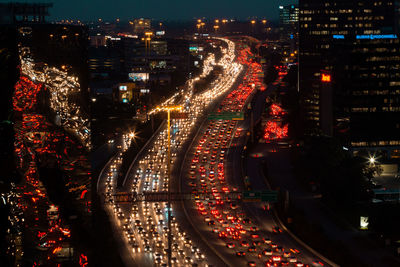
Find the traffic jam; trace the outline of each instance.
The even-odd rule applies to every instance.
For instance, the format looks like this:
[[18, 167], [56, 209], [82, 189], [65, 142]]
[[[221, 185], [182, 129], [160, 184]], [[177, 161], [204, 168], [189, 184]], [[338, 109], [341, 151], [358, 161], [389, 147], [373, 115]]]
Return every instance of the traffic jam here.
[[[219, 244], [229, 249], [237, 258], [238, 266], [306, 266], [298, 258], [300, 252], [295, 249], [285, 248], [274, 242], [273, 235], [278, 235], [283, 232], [278, 226], [273, 227], [271, 233], [267, 234], [259, 229], [255, 223], [248, 217], [242, 208], [240, 200], [223, 196], [228, 193], [238, 191], [238, 187], [230, 186], [226, 173], [226, 164], [227, 152], [234, 140], [242, 134], [237, 127], [238, 122], [233, 120], [214, 120], [209, 122], [199, 141], [193, 154], [190, 159], [191, 163], [189, 172], [186, 178], [186, 184], [190, 187], [193, 194], [209, 195], [208, 199], [203, 200], [195, 199], [192, 208], [197, 210], [208, 230], [220, 240]], [[242, 83], [225, 98], [218, 108], [218, 112], [241, 112], [247, 100], [256, 86], [265, 91], [257, 74], [260, 70], [260, 65], [249, 60], [251, 53], [247, 47], [239, 52], [238, 61], [248, 67]], [[274, 111], [280, 112], [279, 107], [274, 107]], [[272, 130], [276, 135], [281, 134]]]
[[[168, 209], [165, 202], [150, 203], [145, 201], [132, 203], [128, 205], [114, 202], [117, 173], [122, 161], [123, 152], [130, 145], [131, 139], [130, 135], [125, 135], [121, 151], [112, 161], [106, 175], [105, 200], [115, 219], [117, 225], [121, 230], [124, 239], [133, 254], [134, 258], [147, 265], [167, 266], [168, 224]], [[171, 119], [171, 166], [175, 162], [182, 145], [187, 141], [188, 134], [195, 129], [195, 123], [204, 113], [204, 109], [217, 97], [230, 89], [241, 71], [241, 65], [234, 61], [235, 55], [235, 44], [230, 40], [220, 39], [228, 44], [228, 48], [222, 49], [223, 55], [219, 63], [224, 69], [224, 75], [215, 81], [211, 89], [195, 95], [189, 90], [184, 98], [183, 110], [189, 114], [187, 119]], [[165, 127], [155, 138], [140, 160], [138, 165], [129, 174], [130, 192], [140, 194], [144, 192], [168, 192], [167, 152], [168, 144], [167, 128]], [[171, 263], [175, 266], [208, 266], [205, 255], [193, 242], [178, 223], [172, 210], [171, 222], [172, 228], [172, 254]], [[215, 64], [211, 59], [210, 64]]]

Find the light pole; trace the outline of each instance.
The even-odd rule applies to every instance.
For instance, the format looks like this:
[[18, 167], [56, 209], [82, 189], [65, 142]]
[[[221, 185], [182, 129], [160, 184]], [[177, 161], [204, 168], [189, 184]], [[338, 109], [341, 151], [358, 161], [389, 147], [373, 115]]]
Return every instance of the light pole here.
[[157, 107], [156, 108], [157, 111], [167, 111], [167, 131], [168, 141], [167, 160], [167, 164], [168, 186], [168, 200], [167, 205], [168, 227], [168, 266], [172, 267], [171, 263], [172, 249], [171, 250], [172, 242], [171, 220], [171, 165], [171, 148], [170, 127], [170, 119], [171, 121], [170, 115], [171, 111], [180, 111], [184, 108], [183, 107], [182, 105], [167, 105], [169, 106]]
[[154, 34], [151, 32], [145, 32], [145, 49], [146, 55], [149, 54], [150, 54], [151, 44], [150, 46], [151, 42], [151, 36]]

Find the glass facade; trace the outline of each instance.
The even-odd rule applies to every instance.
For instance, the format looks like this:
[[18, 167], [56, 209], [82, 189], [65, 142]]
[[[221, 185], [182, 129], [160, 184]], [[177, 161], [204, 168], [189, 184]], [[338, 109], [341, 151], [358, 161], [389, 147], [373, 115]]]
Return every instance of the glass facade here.
[[398, 1], [371, 1], [367, 0], [351, 1], [323, 1], [306, 0], [299, 1], [300, 9], [299, 21], [300, 33], [300, 88], [305, 117], [306, 135], [320, 131], [321, 117], [320, 110], [322, 109], [320, 100], [321, 92], [325, 88], [320, 79], [322, 71], [329, 71], [332, 75], [332, 93], [333, 134], [343, 137], [349, 144], [359, 147], [382, 146], [400, 146], [400, 63], [399, 14]]

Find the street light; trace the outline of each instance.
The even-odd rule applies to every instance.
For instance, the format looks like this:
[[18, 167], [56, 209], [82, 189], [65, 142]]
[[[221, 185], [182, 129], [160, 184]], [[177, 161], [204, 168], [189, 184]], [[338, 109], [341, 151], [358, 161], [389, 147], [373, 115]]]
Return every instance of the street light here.
[[153, 32], [145, 32], [145, 36], [144, 41], [145, 39], [145, 46], [146, 52], [147, 54], [150, 50], [151, 37], [153, 34]]
[[171, 148], [170, 127], [170, 115], [171, 111], [180, 111], [184, 108], [183, 107], [182, 105], [167, 105], [162, 107], [158, 106], [157, 106], [155, 110], [158, 111], [167, 111], [168, 116], [167, 117], [167, 126], [168, 146], [167, 163], [168, 185], [168, 200], [167, 207], [168, 213], [167, 211], [168, 219], [168, 265], [171, 266], [171, 253], [172, 255], [171, 247], [172, 243], [171, 226], [171, 194], [170, 196], [171, 190]]
[[131, 139], [135, 139], [136, 135], [136, 133], [135, 132], [131, 132], [130, 134], [129, 132], [129, 136]]
[[372, 155], [369, 159], [369, 163], [372, 165], [376, 162], [376, 158], [373, 156]]

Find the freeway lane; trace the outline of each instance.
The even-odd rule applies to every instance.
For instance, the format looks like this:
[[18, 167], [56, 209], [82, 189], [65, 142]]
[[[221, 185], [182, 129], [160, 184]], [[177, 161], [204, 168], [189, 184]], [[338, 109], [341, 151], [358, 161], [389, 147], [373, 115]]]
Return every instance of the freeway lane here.
[[[212, 250], [217, 251], [229, 266], [261, 266], [272, 264], [302, 266], [302, 262], [310, 263], [316, 258], [297, 244], [286, 233], [272, 234], [274, 228], [280, 232], [272, 214], [263, 210], [261, 204], [244, 203], [243, 205], [232, 200], [225, 204], [211, 199], [184, 204], [188, 215], [198, 231], [203, 235]], [[216, 199], [222, 192], [243, 189], [241, 161], [241, 153], [250, 122], [249, 118], [238, 126], [237, 123], [219, 120], [215, 122], [205, 123], [189, 151], [189, 160], [185, 162], [184, 172], [186, 177], [182, 181], [183, 191], [206, 193], [212, 193]], [[238, 87], [236, 92], [227, 97], [220, 106], [219, 111], [236, 111], [241, 110], [249, 98], [255, 72], [252, 73], [250, 68], [250, 72], [244, 79], [243, 85]], [[257, 101], [253, 104], [255, 121], [260, 116], [265, 98], [270, 91], [258, 93]], [[261, 183], [253, 182], [253, 188], [267, 190], [266, 186], [261, 179]], [[250, 216], [251, 220], [245, 218]]]
[[[258, 256], [261, 252], [266, 253], [270, 253], [269, 248], [269, 238], [262, 239], [255, 225], [245, 218], [242, 209], [236, 203], [232, 201], [224, 203], [217, 201], [210, 200], [197, 203], [192, 205], [185, 203], [190, 217], [194, 220], [198, 230], [205, 236], [214, 250], [218, 250], [228, 264], [232, 266], [240, 266], [248, 264], [252, 265], [259, 261]], [[185, 171], [189, 173], [184, 186], [185, 190], [193, 190], [203, 192], [213, 193], [214, 197], [218, 199], [220, 192], [236, 189], [225, 184], [224, 166], [225, 152], [231, 137], [234, 137], [233, 132], [235, 122], [230, 122], [219, 120], [216, 122], [211, 122], [205, 126], [207, 128], [202, 130], [203, 135], [200, 139], [195, 141], [196, 145], [192, 149], [190, 158], [192, 163], [190, 167], [186, 167]], [[240, 111], [243, 107], [248, 97], [253, 91], [253, 80], [251, 78], [256, 76], [258, 69], [252, 66], [244, 78], [244, 83], [240, 85], [223, 101], [218, 110], [221, 111]], [[232, 249], [239, 256], [237, 257], [232, 257]], [[248, 52], [242, 52], [242, 58]], [[204, 217], [199, 216], [200, 212]], [[212, 229], [214, 233], [210, 235]], [[186, 164], [191, 163], [188, 160]], [[251, 63], [246, 63], [251, 66]]]
[[[113, 203], [112, 195], [116, 193], [115, 180], [118, 164], [111, 164], [106, 178], [102, 177], [102, 181], [106, 180], [105, 187], [99, 186], [99, 190], [105, 188], [107, 208], [113, 211], [113, 217], [124, 247], [121, 251], [123, 258], [128, 259], [127, 254], [134, 258], [131, 265], [148, 266], [159, 265], [163, 266], [167, 263], [165, 250], [167, 243], [166, 239], [168, 230], [165, 226], [167, 222], [165, 203], [142, 203], [124, 204]], [[223, 56], [219, 63], [224, 67], [224, 74], [213, 84], [212, 88], [200, 94], [196, 95], [190, 90], [184, 95], [178, 98], [185, 101], [184, 109], [189, 113], [189, 119], [179, 120], [172, 120], [171, 126], [172, 138], [172, 163], [174, 163], [181, 148], [182, 144], [186, 142], [188, 134], [194, 130], [195, 123], [202, 115], [206, 107], [216, 98], [229, 90], [239, 74], [241, 69], [240, 65], [233, 62], [235, 50], [234, 43], [227, 40], [222, 40], [228, 43], [228, 48], [223, 50]], [[126, 185], [124, 191], [128, 191], [140, 193], [148, 191], [157, 192], [167, 191], [168, 177], [166, 173], [166, 130], [165, 128], [155, 135], [155, 140], [143, 151], [138, 164], [133, 164], [125, 183]], [[173, 237], [173, 262], [175, 266], [206, 266], [206, 261], [214, 262], [212, 256], [205, 259], [204, 255], [175, 219], [171, 218], [173, 225], [172, 231]], [[176, 211], [172, 210], [172, 216]], [[214, 260], [218, 264], [218, 260]]]

